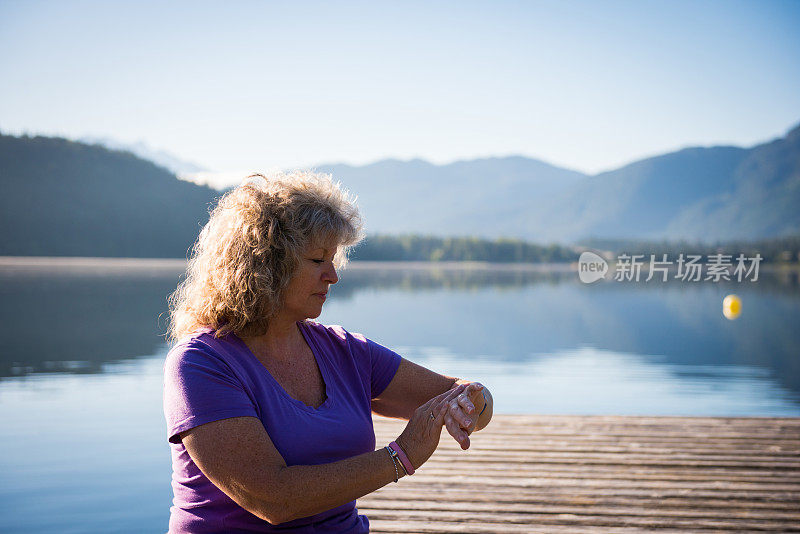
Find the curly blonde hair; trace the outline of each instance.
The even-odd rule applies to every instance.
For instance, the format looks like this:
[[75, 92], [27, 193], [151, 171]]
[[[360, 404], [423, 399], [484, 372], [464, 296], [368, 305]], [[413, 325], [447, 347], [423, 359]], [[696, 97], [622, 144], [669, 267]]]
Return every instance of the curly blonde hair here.
[[309, 247], [329, 243], [337, 243], [334, 261], [336, 268], [345, 267], [348, 251], [363, 238], [361, 219], [354, 199], [327, 175], [306, 171], [296, 171], [266, 177], [260, 174], [251, 175], [246, 182], [222, 196], [193, 247], [185, 278], [169, 298], [170, 312], [169, 341], [174, 342], [200, 327], [212, 327], [219, 338], [231, 332], [245, 336], [263, 335], [267, 330], [269, 320], [282, 306], [284, 291], [299, 265], [302, 255]]

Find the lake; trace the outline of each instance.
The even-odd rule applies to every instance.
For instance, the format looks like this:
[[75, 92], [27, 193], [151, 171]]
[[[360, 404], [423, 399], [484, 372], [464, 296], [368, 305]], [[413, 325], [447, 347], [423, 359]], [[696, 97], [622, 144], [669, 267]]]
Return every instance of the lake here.
[[[800, 287], [796, 271], [762, 272], [757, 282], [605, 282], [583, 285], [575, 273], [564, 268], [427, 266], [396, 264], [353, 264], [331, 290], [320, 321], [360, 332], [416, 362], [446, 374], [479, 380], [493, 391], [497, 413], [699, 415], [724, 416], [800, 416]], [[0, 512], [3, 532], [165, 532], [171, 499], [169, 451], [161, 406], [162, 366], [167, 349], [161, 336], [166, 329], [165, 296], [176, 287], [184, 262], [167, 260], [63, 260], [55, 262], [6, 259], [0, 263], [0, 312], [7, 334], [0, 352]], [[722, 315], [722, 299], [732, 292], [742, 297], [742, 315], [732, 322]]]

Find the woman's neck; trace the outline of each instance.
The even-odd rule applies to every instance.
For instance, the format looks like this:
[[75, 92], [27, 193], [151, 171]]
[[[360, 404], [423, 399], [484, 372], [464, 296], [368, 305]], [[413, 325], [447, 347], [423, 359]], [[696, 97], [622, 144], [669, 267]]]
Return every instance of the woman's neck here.
[[290, 358], [305, 342], [295, 320], [276, 316], [269, 321], [268, 329], [266, 333], [259, 336], [244, 337], [242, 339], [251, 350], [255, 354], [259, 357], [265, 357], [271, 359], [277, 359]]

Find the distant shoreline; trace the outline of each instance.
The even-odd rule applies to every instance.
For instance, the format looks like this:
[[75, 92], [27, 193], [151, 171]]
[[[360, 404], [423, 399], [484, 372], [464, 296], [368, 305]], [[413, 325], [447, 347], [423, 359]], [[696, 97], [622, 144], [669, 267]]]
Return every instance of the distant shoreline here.
[[[188, 260], [177, 258], [136, 258], [90, 257], [0, 256], [0, 269], [7, 270], [33, 269], [40, 270], [56, 269], [69, 271], [74, 270], [129, 271], [133, 270], [150, 271], [184, 271]], [[577, 271], [577, 263], [508, 263], [468, 261], [445, 261], [441, 262], [425, 261], [350, 261], [345, 270], [407, 269], [424, 270], [434, 267], [445, 270], [495, 270], [518, 271], [560, 272]]]
[[[34, 256], [0, 256], [0, 273], [44, 273], [55, 271], [60, 273], [107, 274], [139, 273], [144, 274], [174, 274], [179, 275], [185, 272], [187, 260], [176, 258], [125, 258], [103, 257], [56, 257]], [[419, 261], [350, 261], [346, 267], [345, 271], [428, 271], [434, 269], [442, 271], [471, 271], [563, 273], [577, 273], [578, 262], [564, 263], [509, 263], [466, 261], [461, 262], [455, 261], [431, 262]], [[761, 264], [760, 272], [778, 273], [783, 272], [800, 274], [800, 264]], [[641, 266], [643, 274], [647, 272], [647, 264]], [[613, 272], [614, 263], [610, 262], [609, 266]], [[673, 266], [668, 270], [672, 272], [677, 269]]]

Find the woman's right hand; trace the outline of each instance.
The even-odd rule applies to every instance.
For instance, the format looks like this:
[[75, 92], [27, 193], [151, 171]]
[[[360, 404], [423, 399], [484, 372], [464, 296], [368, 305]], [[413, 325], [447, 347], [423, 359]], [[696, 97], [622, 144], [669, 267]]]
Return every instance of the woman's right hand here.
[[465, 390], [466, 384], [461, 384], [433, 398], [415, 410], [406, 427], [396, 441], [408, 458], [415, 470], [428, 460], [438, 446], [444, 421], [448, 408], [448, 403]]

